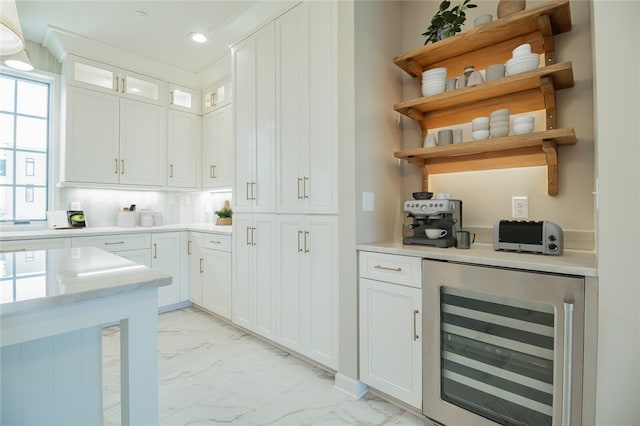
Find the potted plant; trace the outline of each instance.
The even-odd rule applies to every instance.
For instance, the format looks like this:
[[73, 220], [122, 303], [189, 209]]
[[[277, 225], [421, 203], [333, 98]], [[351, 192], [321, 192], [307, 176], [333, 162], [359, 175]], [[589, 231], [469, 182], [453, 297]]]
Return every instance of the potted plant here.
[[449, 10], [451, 3], [449, 0], [443, 0], [440, 4], [438, 12], [434, 15], [426, 32], [421, 35], [426, 37], [425, 44], [431, 42], [435, 42], [454, 35], [461, 32], [461, 28], [466, 20], [465, 10], [469, 8], [474, 8], [478, 6], [469, 2], [472, 0], [464, 0], [463, 3], [456, 6]]
[[216, 225], [232, 225], [232, 215], [233, 213], [229, 205], [228, 199], [224, 204], [223, 208], [220, 210], [214, 212], [219, 217], [216, 221]]

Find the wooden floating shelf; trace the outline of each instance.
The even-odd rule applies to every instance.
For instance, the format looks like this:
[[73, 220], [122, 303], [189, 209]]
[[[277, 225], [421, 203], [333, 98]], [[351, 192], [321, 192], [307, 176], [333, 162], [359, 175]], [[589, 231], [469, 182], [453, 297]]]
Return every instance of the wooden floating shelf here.
[[422, 97], [394, 105], [395, 110], [417, 121], [421, 121], [425, 113], [443, 110], [471, 104], [476, 102], [503, 97], [533, 90], [539, 92], [544, 78], [551, 78], [554, 89], [561, 89], [573, 87], [574, 81], [571, 61], [538, 68], [534, 70], [482, 83], [475, 86], [463, 88], [426, 97]]
[[[484, 67], [480, 61], [482, 56], [472, 57], [468, 56], [487, 48], [494, 49], [497, 44], [518, 38], [521, 43], [531, 42], [533, 50], [547, 52], [553, 50], [552, 35], [568, 32], [572, 29], [570, 8], [568, 0], [553, 0], [497, 20], [491, 23], [470, 29], [464, 32], [437, 42], [413, 50], [395, 58], [394, 63], [410, 75], [419, 78], [424, 70], [435, 67], [448, 60], [465, 55], [467, 59], [479, 69]], [[545, 33], [542, 39], [528, 37], [528, 35]]]
[[558, 195], [558, 173], [557, 146], [576, 145], [576, 137], [573, 128], [568, 129], [556, 129], [528, 134], [454, 144], [429, 148], [422, 148], [395, 152], [394, 157], [408, 161], [422, 168], [423, 179], [427, 179], [428, 175], [434, 174], [521, 167], [542, 166], [547, 166], [547, 186], [549, 195]]

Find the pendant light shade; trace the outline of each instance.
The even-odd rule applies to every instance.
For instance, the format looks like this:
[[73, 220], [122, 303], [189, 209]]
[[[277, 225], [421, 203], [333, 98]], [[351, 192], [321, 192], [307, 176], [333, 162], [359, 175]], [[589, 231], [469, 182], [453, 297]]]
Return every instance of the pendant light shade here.
[[23, 71], [32, 71], [34, 68], [30, 61], [27, 50], [23, 50], [19, 52], [12, 55], [6, 56], [3, 60], [6, 66], [15, 69]]
[[17, 8], [15, 0], [0, 0], [0, 55], [10, 55], [21, 51], [24, 47], [24, 40], [18, 16]]

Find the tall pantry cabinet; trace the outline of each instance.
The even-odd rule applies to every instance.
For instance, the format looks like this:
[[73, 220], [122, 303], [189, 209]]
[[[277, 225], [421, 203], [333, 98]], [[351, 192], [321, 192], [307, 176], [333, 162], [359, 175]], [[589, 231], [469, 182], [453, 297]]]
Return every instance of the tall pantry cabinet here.
[[[233, 48], [234, 82], [234, 136], [235, 140], [233, 282], [234, 322], [265, 336], [264, 322], [269, 311], [274, 322], [274, 333], [269, 338], [294, 351], [332, 368], [337, 368], [337, 262], [338, 258], [337, 145], [335, 110], [336, 58], [336, 5], [332, 2], [303, 2]], [[261, 329], [257, 328], [257, 318], [263, 318]], [[273, 271], [265, 266], [266, 261], [275, 266]]]

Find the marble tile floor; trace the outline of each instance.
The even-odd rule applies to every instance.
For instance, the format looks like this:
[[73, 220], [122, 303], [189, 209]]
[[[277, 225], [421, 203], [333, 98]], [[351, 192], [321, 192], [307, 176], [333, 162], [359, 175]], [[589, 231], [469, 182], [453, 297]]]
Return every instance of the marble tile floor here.
[[[236, 425], [319, 425], [421, 425], [432, 424], [375, 396], [368, 394], [360, 400], [355, 400], [334, 388], [334, 376], [194, 307], [164, 313], [159, 316], [159, 388], [160, 424], [170, 426], [231, 424]], [[103, 329], [103, 344], [104, 426], [120, 425], [119, 359], [119, 326]]]

